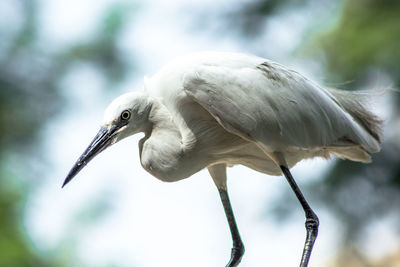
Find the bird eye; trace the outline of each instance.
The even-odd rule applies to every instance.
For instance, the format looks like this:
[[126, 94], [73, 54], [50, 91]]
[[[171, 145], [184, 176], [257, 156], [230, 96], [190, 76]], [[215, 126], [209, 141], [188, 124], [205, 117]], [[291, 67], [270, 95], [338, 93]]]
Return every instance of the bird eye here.
[[123, 120], [127, 120], [129, 119], [131, 115], [130, 111], [126, 110], [122, 112], [121, 115], [121, 119]]

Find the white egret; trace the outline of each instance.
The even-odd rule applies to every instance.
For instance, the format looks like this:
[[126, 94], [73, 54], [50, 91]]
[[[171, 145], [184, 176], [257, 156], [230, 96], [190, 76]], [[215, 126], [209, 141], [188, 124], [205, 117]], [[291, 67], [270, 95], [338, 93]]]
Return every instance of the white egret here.
[[306, 267], [318, 232], [319, 220], [305, 199], [291, 174], [289, 169], [302, 159], [316, 157], [328, 158], [332, 155], [341, 158], [366, 163], [371, 161], [370, 154], [380, 151], [381, 121], [364, 107], [361, 94], [323, 88], [300, 74], [281, 65], [259, 57], [235, 53], [201, 52], [182, 57], [168, 64], [152, 77], [145, 80], [144, 89], [140, 92], [127, 93], [114, 100], [105, 111], [103, 123], [98, 133], [70, 171], [64, 182], [63, 187], [96, 155], [111, 145], [136, 133], [142, 132], [146, 135], [139, 142], [140, 163], [148, 172], [162, 181], [171, 182], [187, 178], [204, 168], [208, 169], [218, 189], [232, 236], [233, 246], [228, 267], [238, 266], [244, 253], [244, 246], [241, 240], [227, 192], [226, 177], [226, 166], [241, 164], [257, 171], [271, 175], [284, 175], [305, 212], [307, 233], [300, 266]]

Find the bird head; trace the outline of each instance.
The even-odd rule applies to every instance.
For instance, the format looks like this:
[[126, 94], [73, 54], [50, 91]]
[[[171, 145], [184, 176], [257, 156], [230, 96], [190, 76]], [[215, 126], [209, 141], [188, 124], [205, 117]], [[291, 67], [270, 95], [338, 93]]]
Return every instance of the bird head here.
[[148, 118], [151, 107], [151, 103], [146, 95], [142, 93], [127, 93], [115, 99], [105, 110], [103, 123], [98, 132], [84, 152], [78, 159], [68, 174], [62, 186], [63, 187], [76, 176], [81, 169], [91, 160], [97, 155], [108, 147], [129, 136], [139, 132], [145, 132], [149, 126]]

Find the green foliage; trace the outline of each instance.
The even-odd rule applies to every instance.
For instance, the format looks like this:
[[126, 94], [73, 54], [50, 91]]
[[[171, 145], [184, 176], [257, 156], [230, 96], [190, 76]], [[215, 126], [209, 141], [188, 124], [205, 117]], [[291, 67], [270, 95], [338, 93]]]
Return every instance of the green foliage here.
[[373, 0], [355, 0], [345, 2], [339, 22], [334, 28], [319, 38], [317, 42], [324, 52], [326, 58], [327, 68], [327, 74], [331, 73], [341, 79], [352, 80], [356, 77], [363, 78], [362, 75], [366, 75], [366, 71], [371, 67], [378, 68], [382, 71], [386, 72], [394, 78], [397, 84], [400, 82], [400, 42], [400, 2], [388, 0], [383, 1]]
[[27, 189], [16, 186], [11, 179], [15, 179], [18, 178], [2, 172], [0, 174], [0, 245], [0, 266], [26, 267], [49, 266], [62, 266], [60, 262], [57, 264], [49, 259], [40, 256], [38, 252], [31, 246], [27, 237], [21, 221], [23, 217], [23, 208], [24, 196], [22, 193]]
[[64, 62], [83, 61], [90, 63], [96, 66], [108, 80], [109, 82], [113, 83], [121, 81], [125, 76], [128, 69], [132, 69], [134, 66], [129, 66], [122, 55], [118, 51], [117, 42], [118, 36], [122, 33], [125, 24], [130, 14], [136, 10], [136, 5], [120, 5], [118, 4], [110, 7], [104, 17], [100, 26], [92, 39], [86, 42], [85, 42], [71, 46], [66, 53], [62, 55], [62, 59]]
[[275, 0], [257, 0], [255, 1], [248, 1], [242, 4], [238, 4], [238, 8], [234, 8], [233, 10], [228, 10], [225, 14], [227, 21], [230, 25], [230, 29], [234, 29], [238, 31], [246, 37], [249, 38], [255, 37], [263, 32], [265, 24], [268, 20], [271, 17], [281, 13], [286, 9], [292, 9], [305, 4], [308, 0], [289, 0], [285, 1]]
[[[44, 46], [39, 33], [38, 22], [39, 4], [35, 1], [21, 1], [14, 1], [19, 10], [22, 22], [14, 27], [6, 28], [1, 32], [0, 59], [0, 266], [25, 267], [46, 267], [55, 266], [59, 267], [78, 262], [74, 257], [73, 253], [68, 252], [68, 243], [74, 243], [69, 239], [66, 244], [59, 244], [65, 246], [57, 253], [47, 254], [43, 251], [39, 251], [29, 237], [24, 225], [25, 207], [36, 187], [42, 180], [35, 179], [35, 183], [31, 182], [31, 177], [38, 172], [38, 168], [32, 159], [45, 160], [41, 154], [41, 131], [46, 124], [54, 118], [56, 114], [63, 112], [64, 100], [61, 96], [59, 84], [62, 78], [78, 61], [91, 64], [95, 68], [101, 71], [110, 83], [118, 82], [123, 78], [128, 66], [119, 52], [117, 45], [118, 38], [132, 9], [122, 6], [111, 6], [100, 25], [97, 32], [91, 40], [81, 43], [77, 43], [65, 49], [51, 53], [47, 52], [52, 50]], [[100, 216], [104, 209], [92, 211], [86, 218], [89, 224], [90, 218], [96, 215]], [[0, 15], [5, 15], [0, 9]]]

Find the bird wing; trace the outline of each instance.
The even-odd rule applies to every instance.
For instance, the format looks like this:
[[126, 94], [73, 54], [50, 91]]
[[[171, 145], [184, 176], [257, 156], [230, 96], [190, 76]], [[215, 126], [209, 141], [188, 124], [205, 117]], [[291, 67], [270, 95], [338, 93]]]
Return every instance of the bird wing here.
[[253, 67], [235, 67], [212, 65], [199, 65], [187, 71], [183, 79], [183, 89], [192, 99], [204, 108], [228, 131], [238, 135], [247, 140], [255, 142], [262, 146], [264, 150], [272, 152], [305, 149], [321, 148], [335, 146], [348, 146], [361, 145], [367, 149], [377, 145], [376, 141], [338, 104], [334, 96], [298, 73], [273, 62], [268, 61]]

